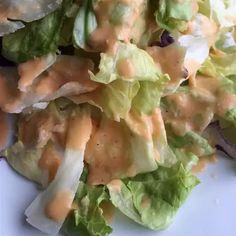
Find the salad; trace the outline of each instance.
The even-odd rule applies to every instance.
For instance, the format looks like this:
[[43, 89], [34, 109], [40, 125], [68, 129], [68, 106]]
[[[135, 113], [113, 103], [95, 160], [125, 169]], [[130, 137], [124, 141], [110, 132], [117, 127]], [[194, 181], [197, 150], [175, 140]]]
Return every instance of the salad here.
[[234, 158], [236, 154], [235, 144], [236, 122], [236, 0], [66, 0], [0, 0], [0, 26], [1, 46], [0, 69], [0, 146], [1, 154], [16, 171], [40, 186], [41, 191], [25, 211], [26, 221], [41, 231], [50, 235], [55, 235], [60, 231], [62, 235], [107, 236], [112, 232], [110, 221], [112, 208], [116, 208], [135, 222], [153, 230], [164, 229], [169, 226], [178, 210], [199, 181], [193, 173], [201, 167], [204, 161], [211, 161], [217, 149]]

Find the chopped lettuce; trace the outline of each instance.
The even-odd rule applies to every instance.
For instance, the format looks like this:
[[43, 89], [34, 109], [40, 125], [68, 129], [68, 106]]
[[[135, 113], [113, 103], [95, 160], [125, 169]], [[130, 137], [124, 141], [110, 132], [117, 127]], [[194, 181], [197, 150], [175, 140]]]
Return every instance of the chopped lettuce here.
[[80, 182], [78, 190], [74, 200], [74, 205], [76, 205], [76, 209], [73, 210], [66, 220], [62, 228], [63, 235], [68, 236], [74, 236], [78, 235], [89, 236], [105, 236], [109, 235], [112, 231], [111, 227], [107, 225], [106, 221], [103, 215], [103, 211], [100, 205], [103, 201], [109, 201], [109, 197], [105, 187], [99, 186], [95, 187], [87, 185], [82, 182]]
[[73, 34], [73, 38], [75, 45], [84, 49], [86, 50], [89, 37], [89, 36], [97, 27], [97, 22], [95, 14], [93, 10], [93, 0], [85, 0], [79, 10], [74, 23]]
[[[70, 196], [64, 204], [69, 204], [65, 206], [71, 208], [73, 199], [76, 193], [79, 183], [80, 178], [83, 171], [84, 165], [84, 156], [85, 148], [91, 134], [92, 130], [92, 125], [90, 116], [87, 110], [79, 109], [75, 109], [71, 115], [68, 128], [64, 155], [62, 161], [54, 179], [49, 185], [47, 189], [40, 193], [36, 198], [26, 210], [25, 213], [27, 217], [27, 220], [30, 224], [39, 229], [43, 232], [50, 234], [56, 234], [60, 229], [66, 217], [69, 212], [65, 212], [61, 215], [59, 215], [59, 220], [55, 214], [50, 215], [47, 213], [47, 209], [50, 203], [55, 207], [54, 201], [57, 201], [61, 193]], [[78, 135], [79, 137], [74, 136], [74, 134]]]
[[138, 84], [140, 84], [140, 88], [138, 92], [134, 98], [132, 102], [132, 108], [136, 111], [140, 113], [140, 114], [143, 113], [147, 114], [152, 112], [154, 108], [159, 107], [161, 97], [163, 93], [163, 91], [168, 80], [168, 77], [164, 76], [157, 82], [147, 81], [142, 81]]
[[168, 135], [168, 140], [171, 146], [175, 147], [176, 148], [182, 148], [193, 153], [198, 156], [206, 156], [210, 155], [214, 153], [214, 150], [210, 145], [207, 140], [198, 134], [192, 131], [188, 131], [184, 136], [178, 136], [173, 134], [173, 133]]
[[236, 7], [235, 0], [201, 0], [200, 3], [200, 11], [201, 11], [210, 17], [216, 22], [220, 25], [221, 28], [234, 26], [236, 17], [235, 16]]
[[91, 80], [101, 83], [106, 84], [110, 83], [115, 80], [120, 79], [131, 81], [137, 80], [138, 81], [155, 81], [159, 80], [160, 72], [156, 66], [153, 60], [145, 50], [139, 49], [136, 45], [128, 43], [129, 44], [122, 43], [118, 43], [117, 49], [116, 56], [114, 56], [104, 53], [101, 54], [101, 59], [99, 67], [99, 72], [95, 75], [91, 73]]
[[203, 64], [200, 69], [200, 72], [203, 74], [214, 77], [221, 77], [223, 78], [227, 76], [234, 75], [236, 74], [236, 52], [228, 54], [228, 53], [221, 52], [220, 54], [215, 54], [217, 55], [211, 54], [210, 54], [206, 61]]
[[186, 30], [187, 26], [186, 22], [190, 21], [193, 17], [195, 12], [194, 11], [193, 7], [194, 1], [188, 0], [179, 1], [173, 0], [166, 1], [164, 0], [160, 0], [158, 4], [158, 8], [155, 13], [156, 20], [159, 25], [163, 28], [169, 31], [177, 30], [182, 31]]
[[0, 13], [1, 17], [0, 26], [0, 36], [14, 32], [19, 29], [24, 27], [26, 25], [22, 22], [30, 22], [44, 17], [50, 13], [58, 8], [62, 2], [62, 0], [7, 0], [1, 0], [1, 6]]
[[42, 149], [30, 149], [26, 148], [22, 142], [20, 140], [9, 148], [4, 151], [2, 155], [6, 156], [8, 163], [20, 174], [31, 180], [32, 180], [42, 185], [44, 185], [45, 181], [44, 180], [44, 175], [45, 173], [39, 168], [38, 163], [42, 153]]
[[133, 178], [124, 179], [118, 182], [112, 182], [107, 185], [112, 203], [123, 213], [136, 222], [149, 228], [154, 230], [166, 228], [171, 222], [178, 209], [183, 203], [194, 186], [195, 187], [199, 182], [196, 177], [192, 175], [180, 164], [177, 164], [169, 168], [160, 167], [154, 172], [139, 175]]
[[8, 59], [17, 63], [24, 62], [35, 57], [42, 56], [49, 53], [56, 53], [59, 45], [60, 35], [64, 20], [66, 16], [65, 13], [68, 7], [71, 3], [71, 0], [64, 0], [62, 5], [55, 11], [43, 18], [37, 21], [27, 24], [25, 28], [21, 29], [14, 33], [7, 35], [3, 37], [3, 45], [2, 54]]

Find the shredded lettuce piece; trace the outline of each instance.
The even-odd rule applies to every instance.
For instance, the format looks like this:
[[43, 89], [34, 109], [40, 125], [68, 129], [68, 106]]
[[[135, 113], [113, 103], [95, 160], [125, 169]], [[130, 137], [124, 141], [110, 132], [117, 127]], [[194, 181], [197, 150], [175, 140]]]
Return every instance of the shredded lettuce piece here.
[[24, 27], [26, 25], [22, 22], [30, 22], [44, 17], [50, 13], [58, 8], [62, 2], [62, 0], [7, 0], [1, 0], [0, 17], [1, 18], [0, 25], [0, 36], [14, 32], [19, 29]]
[[[43, 18], [37, 21], [32, 22], [28, 24], [23, 28], [14, 33], [7, 35], [3, 37], [3, 43], [2, 54], [8, 59], [15, 62], [19, 63], [24, 62], [35, 57], [39, 57], [49, 53], [56, 53], [59, 45], [60, 35], [65, 17], [66, 17], [65, 13], [71, 3], [71, 0], [64, 0], [62, 5], [55, 11]], [[35, 10], [25, 10], [32, 13]], [[32, 6], [36, 9], [36, 5]]]
[[186, 199], [193, 187], [195, 187], [199, 182], [196, 177], [192, 175], [180, 164], [177, 164], [169, 168], [160, 167], [154, 172], [139, 175], [135, 177], [122, 180], [118, 180], [112, 182], [107, 185], [112, 203], [123, 213], [136, 222], [149, 228], [154, 230], [167, 228], [166, 227], [171, 223], [176, 212]]
[[[40, 193], [36, 198], [26, 210], [25, 213], [27, 217], [27, 220], [30, 224], [39, 229], [43, 232], [50, 234], [56, 234], [60, 229], [65, 219], [66, 215], [64, 215], [59, 219], [49, 218], [50, 216], [46, 214], [48, 205], [51, 201], [55, 201], [57, 194], [68, 193], [70, 197], [68, 200], [69, 207], [71, 207], [72, 202], [77, 190], [79, 184], [79, 180], [83, 171], [84, 165], [83, 161], [86, 144], [89, 139], [92, 129], [91, 119], [88, 111], [84, 110], [77, 109], [72, 113], [68, 128], [67, 135], [66, 146], [62, 162], [58, 170], [55, 178], [50, 184], [47, 189]], [[76, 134], [77, 136], [73, 136]]]
[[160, 26], [161, 27], [169, 31], [177, 30], [182, 31], [186, 30], [187, 26], [187, 24], [186, 23], [192, 19], [195, 13], [194, 7], [195, 1], [187, 0], [180, 1], [172, 0], [167, 1], [163, 0], [160, 0], [158, 4], [158, 8], [155, 13], [155, 17], [157, 22]]
[[90, 186], [82, 182], [80, 182], [74, 201], [76, 208], [68, 217], [65, 222], [62, 229], [63, 235], [68, 236], [74, 236], [78, 235], [89, 236], [105, 236], [109, 235], [112, 231], [111, 227], [107, 224], [106, 220], [103, 215], [103, 211], [101, 207], [101, 203], [105, 201], [109, 201], [109, 196], [106, 190], [105, 186], [101, 186], [93, 187], [95, 186]]

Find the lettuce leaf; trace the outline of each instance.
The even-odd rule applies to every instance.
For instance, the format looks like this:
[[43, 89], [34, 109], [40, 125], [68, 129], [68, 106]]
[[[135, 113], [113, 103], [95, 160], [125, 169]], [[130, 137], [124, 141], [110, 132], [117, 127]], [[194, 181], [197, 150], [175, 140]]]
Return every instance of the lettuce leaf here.
[[49, 53], [56, 53], [59, 45], [60, 35], [64, 20], [66, 16], [65, 13], [68, 7], [71, 3], [71, 0], [64, 0], [60, 8], [43, 18], [37, 21], [27, 24], [25, 28], [21, 29], [14, 33], [7, 35], [3, 37], [3, 43], [2, 54], [8, 59], [17, 63], [24, 62], [35, 57], [42, 56]]
[[77, 15], [75, 19], [73, 31], [73, 39], [76, 46], [82, 48], [86, 50], [89, 37], [89, 36], [97, 27], [97, 22], [96, 17], [93, 10], [93, 1], [91, 0], [85, 0], [83, 3], [82, 7], [79, 10]]
[[234, 26], [236, 17], [235, 16], [236, 7], [235, 2], [234, 0], [201, 0], [200, 3], [200, 11], [202, 12], [213, 19], [214, 21], [218, 23], [221, 28]]
[[25, 26], [24, 22], [30, 22], [44, 17], [59, 7], [62, 1], [63, 0], [16, 0], [1, 0], [1, 6], [0, 13], [1, 17], [0, 28], [0, 36], [11, 33]]
[[[90, 74], [92, 80], [101, 83], [106, 84], [110, 83], [115, 80], [120, 79], [132, 81], [155, 81], [159, 80], [159, 77], [161, 73], [155, 64], [153, 60], [145, 50], [139, 49], [136, 45], [128, 43], [129, 44], [122, 43], [118, 43], [118, 48], [115, 57], [111, 55], [104, 53], [101, 54], [101, 60], [99, 66], [99, 72], [95, 75], [91, 73]], [[119, 72], [119, 64], [122, 60], [126, 60], [130, 65], [132, 71], [131, 76], [125, 75]], [[126, 64], [126, 68], [130, 67]]]
[[192, 131], [188, 131], [184, 136], [179, 136], [172, 134], [174, 133], [168, 134], [168, 140], [171, 146], [172, 146], [175, 148], [182, 148], [193, 153], [198, 156], [206, 156], [210, 155], [214, 153], [214, 150], [210, 145], [206, 139], [202, 137], [198, 134]]
[[100, 205], [103, 201], [109, 201], [109, 196], [106, 191], [106, 187], [95, 187], [87, 185], [82, 182], [81, 181], [75, 197], [74, 202], [77, 208], [69, 215], [64, 224], [62, 230], [63, 235], [68, 236], [74, 236], [78, 235], [89, 236], [105, 236], [109, 235], [112, 231], [111, 227], [107, 225], [106, 221], [103, 215], [103, 211]]
[[169, 31], [177, 30], [182, 31], [183, 31], [187, 28], [186, 22], [190, 21], [193, 17], [194, 16], [193, 5], [193, 1], [189, 0], [179, 1], [171, 0], [167, 1], [163, 0], [160, 0], [159, 3], [158, 8], [155, 13], [155, 17], [157, 22], [160, 26], [161, 27]]
[[45, 173], [39, 168], [38, 163], [39, 159], [41, 158], [42, 150], [40, 149], [27, 149], [21, 141], [19, 141], [13, 145], [9, 148], [4, 151], [3, 154], [7, 159], [8, 163], [19, 173], [27, 178], [36, 182], [42, 185], [44, 185], [44, 175]]
[[[116, 56], [114, 57], [108, 54], [102, 53], [99, 67], [100, 71], [96, 74], [90, 73], [91, 80], [101, 84], [99, 88], [91, 93], [84, 94], [80, 96], [70, 97], [71, 100], [78, 104], [87, 102], [101, 109], [106, 114], [108, 118], [118, 121], [125, 118], [130, 110], [134, 110], [139, 113], [150, 114], [155, 108], [159, 106], [160, 100], [166, 85], [169, 79], [169, 76], [161, 73], [151, 57], [144, 50], [138, 49], [135, 45], [122, 43], [119, 43]], [[120, 75], [117, 68], [120, 60], [125, 60], [132, 64], [134, 75], [133, 73], [129, 79], [124, 75]]]
[[[55, 218], [45, 213], [49, 203], [56, 201], [58, 196], [65, 193], [70, 197], [65, 203], [69, 205], [69, 208], [67, 210], [70, 208], [78, 187], [80, 178], [83, 171], [84, 165], [84, 154], [86, 145], [90, 137], [92, 130], [92, 125], [90, 115], [88, 109], [80, 109], [78, 108], [73, 111], [69, 120], [68, 128], [67, 132], [65, 148], [63, 158], [55, 177], [49, 185], [46, 190], [42, 191], [25, 211], [25, 214], [29, 223], [43, 232], [50, 234], [57, 234], [61, 227], [66, 217], [65, 213], [70, 213], [68, 212], [64, 212], [60, 219]], [[75, 134], [80, 136], [80, 138], [74, 136]]]
[[183, 203], [189, 194], [193, 187], [195, 187], [199, 182], [196, 177], [192, 175], [180, 164], [177, 164], [169, 168], [160, 167], [154, 172], [139, 175], [133, 178], [124, 179], [117, 182], [112, 182], [107, 185], [112, 203], [123, 213], [136, 222], [149, 228], [154, 230], [166, 228], [171, 222], [178, 209]]

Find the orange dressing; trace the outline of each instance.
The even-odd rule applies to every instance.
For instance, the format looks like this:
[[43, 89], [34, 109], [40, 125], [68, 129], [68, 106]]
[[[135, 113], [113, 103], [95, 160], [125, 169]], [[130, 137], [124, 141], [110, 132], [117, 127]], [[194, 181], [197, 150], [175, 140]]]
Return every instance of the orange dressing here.
[[5, 148], [7, 144], [9, 136], [10, 131], [11, 132], [8, 119], [7, 118], [7, 114], [3, 112], [0, 109], [0, 133], [1, 131], [0, 140], [0, 151], [3, 148]]
[[127, 78], [131, 78], [133, 77], [135, 73], [135, 69], [132, 63], [129, 59], [123, 58], [125, 59], [122, 59], [118, 60], [117, 65], [117, 70], [119, 75]]
[[181, 46], [175, 44], [171, 44], [171, 45], [162, 48], [160, 47], [151, 47], [147, 48], [147, 52], [151, 55], [156, 64], [162, 69], [163, 73], [167, 73], [170, 77], [171, 81], [170, 80], [169, 84], [173, 84], [177, 83], [181, 80], [187, 78], [188, 74], [184, 71], [184, 67], [183, 63], [185, 53], [184, 49], [180, 47]]
[[100, 206], [103, 212], [103, 215], [107, 223], [111, 224], [114, 217], [115, 209], [113, 205], [110, 202], [104, 201], [102, 202], [101, 202]]
[[34, 79], [43, 71], [46, 66], [46, 62], [45, 59], [39, 58], [35, 58], [19, 65], [18, 68], [18, 72], [20, 76], [20, 80], [18, 82], [18, 87], [20, 90], [25, 92], [30, 85], [32, 85]]
[[90, 139], [86, 146], [85, 159], [89, 167], [89, 171], [88, 182], [93, 185], [101, 184], [105, 184], [109, 182], [113, 179], [119, 177], [130, 167], [130, 161], [127, 152], [128, 147], [127, 146], [126, 135], [119, 122], [117, 122], [110, 120], [106, 120], [101, 123], [99, 128], [92, 134]]
[[44, 170], [48, 171], [48, 183], [51, 183], [54, 179], [61, 162], [61, 157], [59, 154], [52, 145], [48, 144], [44, 149], [41, 157], [38, 163], [39, 167], [43, 170]]
[[49, 201], [45, 209], [45, 213], [47, 216], [49, 218], [56, 222], [60, 222], [64, 221], [64, 220], [68, 214], [70, 212], [73, 199], [73, 197], [71, 193], [67, 191], [63, 191], [65, 192], [60, 192], [56, 193], [54, 197]]
[[48, 70], [48, 74], [40, 79], [35, 85], [34, 89], [36, 93], [41, 96], [45, 96], [50, 95], [55, 92], [61, 87], [67, 83], [72, 82], [76, 82], [81, 85], [81, 90], [85, 89], [85, 92], [91, 91], [97, 88], [98, 84], [89, 79], [89, 75], [88, 70], [93, 71], [94, 66], [92, 61], [88, 59], [81, 59], [71, 56], [60, 56], [57, 60]]
[[198, 162], [197, 165], [193, 166], [192, 171], [194, 173], [198, 173], [203, 171], [206, 167], [208, 163], [213, 163], [217, 162], [217, 159], [215, 155], [211, 155], [211, 156], [204, 157], [200, 157]]
[[114, 192], [121, 192], [122, 185], [122, 181], [119, 179], [115, 179], [111, 181], [110, 181], [108, 185]]
[[83, 150], [85, 147], [90, 137], [92, 130], [92, 122], [89, 114], [84, 114], [81, 116], [72, 116], [69, 122], [68, 132], [67, 135], [66, 148], [74, 150]]
[[151, 206], [151, 201], [148, 197], [144, 196], [142, 199], [141, 204], [141, 208], [146, 209], [146, 208], [150, 208]]

